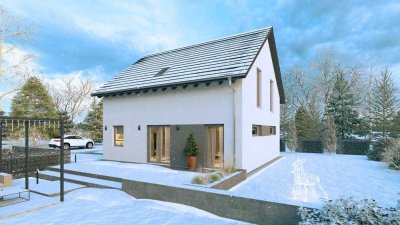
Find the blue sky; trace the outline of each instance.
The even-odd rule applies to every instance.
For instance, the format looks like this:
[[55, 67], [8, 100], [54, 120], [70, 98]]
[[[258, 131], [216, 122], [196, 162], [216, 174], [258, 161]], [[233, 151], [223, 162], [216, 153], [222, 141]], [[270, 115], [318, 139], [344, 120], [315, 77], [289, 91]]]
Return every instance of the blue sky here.
[[287, 1], [283, 0], [273, 1], [220, 1], [216, 0], [188, 1], [173, 0], [155, 1], [150, 0], [134, 1], [103, 0], [96, 1], [0, 0], [0, 3], [12, 13], [20, 16], [28, 22], [36, 25], [36, 34], [23, 45], [23, 51], [32, 53], [36, 56], [33, 64], [42, 75], [50, 77], [60, 77], [75, 74], [96, 78], [100, 83], [111, 78], [143, 55], [264, 27], [273, 26], [275, 33], [281, 67], [283, 71], [292, 65], [304, 63], [317, 52], [325, 48], [335, 51], [344, 61], [354, 61], [363, 65], [379, 68], [390, 67], [396, 82], [400, 83], [400, 1], [350, 1], [346, 0], [326, 1]]

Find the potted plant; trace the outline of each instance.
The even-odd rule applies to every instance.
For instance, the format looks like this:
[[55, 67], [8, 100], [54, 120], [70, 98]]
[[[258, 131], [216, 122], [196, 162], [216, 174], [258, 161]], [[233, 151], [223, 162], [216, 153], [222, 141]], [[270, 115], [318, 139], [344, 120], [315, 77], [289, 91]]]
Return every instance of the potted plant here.
[[196, 166], [196, 158], [199, 154], [199, 149], [193, 133], [192, 133], [188, 136], [186, 145], [183, 152], [186, 157], [187, 157], [188, 169], [192, 171], [194, 171]]

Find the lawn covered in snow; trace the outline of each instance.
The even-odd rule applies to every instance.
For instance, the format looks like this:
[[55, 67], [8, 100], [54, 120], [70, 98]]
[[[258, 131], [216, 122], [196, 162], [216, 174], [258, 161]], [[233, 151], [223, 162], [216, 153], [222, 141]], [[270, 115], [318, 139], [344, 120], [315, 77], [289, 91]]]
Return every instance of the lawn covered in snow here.
[[395, 206], [399, 197], [400, 189], [400, 173], [392, 170], [389, 170], [385, 164], [380, 162], [369, 161], [366, 156], [304, 153], [282, 153], [282, 159], [265, 168], [229, 191], [235, 195], [271, 201], [314, 207], [320, 207], [323, 202], [319, 197], [324, 197], [323, 191], [316, 187], [314, 191], [309, 189], [306, 196], [303, 189], [302, 196], [296, 196], [292, 194], [292, 189], [294, 185], [294, 176], [291, 172], [293, 168], [293, 163], [298, 159], [305, 159], [304, 166], [305, 173], [319, 175], [321, 188], [326, 192], [328, 199], [335, 199], [341, 196], [347, 197], [352, 196], [357, 199], [370, 198], [376, 199], [381, 206]]
[[[87, 188], [83, 188], [66, 194], [64, 203], [51, 206], [7, 219], [0, 223], [13, 225], [18, 224], [72, 224], [76, 225], [81, 224], [157, 224], [245, 224], [240, 222], [220, 217], [195, 208], [183, 205], [159, 201], [149, 200], [142, 200], [136, 199], [119, 190]], [[40, 201], [45, 205], [51, 203], [53, 198], [40, 198], [42, 199], [31, 202], [38, 206]]]
[[[126, 163], [111, 161], [84, 161], [77, 163], [71, 163], [64, 166], [66, 170], [70, 170], [115, 177], [132, 180], [161, 184], [176, 186], [187, 184], [190, 184], [194, 176], [199, 174], [194, 172], [175, 170], [161, 166], [148, 164]], [[53, 167], [59, 167], [58, 165]]]

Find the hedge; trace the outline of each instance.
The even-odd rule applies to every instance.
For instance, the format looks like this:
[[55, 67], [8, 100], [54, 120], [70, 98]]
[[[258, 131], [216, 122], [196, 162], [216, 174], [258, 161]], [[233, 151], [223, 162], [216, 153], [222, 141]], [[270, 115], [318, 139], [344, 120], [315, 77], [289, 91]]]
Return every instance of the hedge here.
[[322, 140], [298, 140], [298, 147], [296, 150], [296, 152], [313, 153], [323, 153], [323, 144]]
[[358, 155], [366, 155], [366, 154], [370, 147], [370, 140], [347, 139], [346, 139], [344, 140], [342, 140], [338, 141], [338, 148], [336, 153], [339, 154]]

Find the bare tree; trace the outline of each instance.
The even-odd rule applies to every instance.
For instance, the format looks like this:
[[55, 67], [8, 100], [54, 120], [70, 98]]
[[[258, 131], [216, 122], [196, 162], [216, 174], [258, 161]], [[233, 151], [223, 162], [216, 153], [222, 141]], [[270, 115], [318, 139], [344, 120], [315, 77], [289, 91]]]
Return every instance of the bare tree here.
[[87, 79], [79, 77], [72, 77], [63, 79], [61, 85], [48, 85], [48, 88], [51, 95], [58, 111], [68, 112], [67, 113], [70, 117], [70, 119], [74, 122], [81, 117], [91, 104], [91, 100], [90, 93], [94, 90], [95, 86], [94, 82], [90, 79]]
[[335, 124], [332, 118], [327, 117], [327, 128], [324, 141], [325, 141], [325, 145], [326, 149], [328, 152], [330, 154], [335, 152], [337, 147], [337, 142], [336, 129]]
[[17, 90], [25, 80], [28, 75], [26, 67], [27, 62], [33, 57], [32, 54], [18, 55], [18, 50], [20, 50], [21, 43], [27, 40], [33, 33], [33, 25], [25, 23], [20, 17], [10, 14], [4, 7], [0, 5], [0, 80], [2, 85], [0, 87], [0, 104], [3, 98]]
[[310, 63], [312, 68], [316, 74], [316, 78], [312, 84], [316, 90], [320, 93], [322, 100], [323, 115], [323, 119], [326, 120], [328, 109], [328, 102], [330, 98], [333, 88], [335, 80], [336, 75], [340, 67], [341, 67], [334, 52], [325, 49], [318, 53], [316, 59]]
[[305, 71], [303, 67], [294, 66], [290, 69], [286, 75], [286, 88], [288, 91], [288, 99], [289, 97], [293, 107], [297, 110], [302, 109], [306, 109], [314, 118], [319, 118], [321, 113], [319, 91], [315, 88], [315, 84], [311, 77], [307, 76]]

